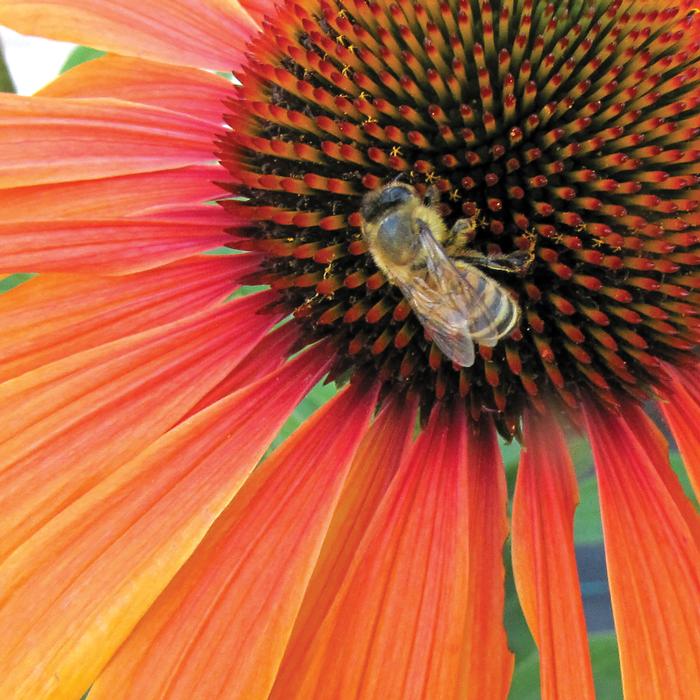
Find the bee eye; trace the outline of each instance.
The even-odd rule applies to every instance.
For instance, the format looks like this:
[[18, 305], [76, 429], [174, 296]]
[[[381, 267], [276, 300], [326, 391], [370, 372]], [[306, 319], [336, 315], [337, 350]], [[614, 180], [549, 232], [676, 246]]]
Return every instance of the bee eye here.
[[412, 258], [413, 250], [416, 240], [411, 224], [411, 219], [396, 213], [386, 216], [379, 227], [377, 235], [377, 242], [387, 257], [397, 264], [403, 264]]

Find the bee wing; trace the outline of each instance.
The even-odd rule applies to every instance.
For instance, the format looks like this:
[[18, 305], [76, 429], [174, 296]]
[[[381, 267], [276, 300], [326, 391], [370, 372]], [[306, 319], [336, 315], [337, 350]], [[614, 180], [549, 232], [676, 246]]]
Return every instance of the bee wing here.
[[396, 282], [418, 318], [421, 324], [430, 334], [432, 338], [443, 353], [457, 364], [466, 367], [473, 365], [475, 358], [474, 344], [469, 333], [469, 327], [468, 320], [462, 311], [448, 303], [432, 288], [420, 278], [413, 278], [409, 284], [397, 277]]
[[519, 319], [519, 307], [506, 291], [496, 282], [473, 266], [462, 272], [458, 269], [432, 234], [427, 224], [417, 219], [418, 236], [425, 258], [425, 278], [418, 276], [412, 278], [410, 285], [398, 279], [399, 286], [423, 325], [430, 333], [438, 346], [446, 355], [459, 364], [466, 367], [474, 363], [474, 341], [486, 346], [494, 346], [498, 340], [512, 331]]

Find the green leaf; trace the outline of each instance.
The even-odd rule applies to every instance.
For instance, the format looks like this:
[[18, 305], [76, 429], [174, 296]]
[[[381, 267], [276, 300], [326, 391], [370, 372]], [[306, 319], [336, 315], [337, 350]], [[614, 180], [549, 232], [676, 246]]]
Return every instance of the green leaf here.
[[574, 517], [574, 536], [576, 544], [594, 544], [602, 541], [602, 527], [598, 497], [597, 479], [592, 472], [579, 479], [579, 497], [580, 501]]
[[[617, 642], [613, 634], [590, 635], [589, 646], [597, 700], [620, 700], [622, 696], [622, 689]], [[539, 661], [538, 652], [534, 651], [524, 658], [516, 659], [515, 670], [509, 696], [510, 700], [540, 700]]]
[[106, 52], [83, 46], [80, 46], [73, 50], [66, 60], [60, 72], [63, 73], [78, 65], [105, 55]]
[[619, 700], [623, 697], [619, 661], [618, 647], [615, 635], [611, 633], [590, 635], [589, 643], [597, 700]]
[[509, 648], [515, 655], [515, 670], [508, 700], [539, 700], [539, 662], [538, 653], [533, 639], [524, 617], [515, 588], [512, 567], [510, 546], [509, 542], [505, 549], [504, 561], [506, 570], [504, 623], [507, 631]]
[[691, 483], [681, 457], [678, 452], [671, 452], [671, 466], [678, 477], [685, 494], [697, 509], [698, 507], [698, 501], [693, 490]]
[[276, 437], [268, 449], [266, 456], [268, 455], [288, 437], [314, 413], [337, 393], [338, 389], [335, 383], [323, 384], [322, 380], [312, 389], [300, 403], [285, 423]]
[[590, 544], [602, 542], [602, 528], [599, 505], [597, 481], [594, 470], [591, 449], [587, 440], [580, 439], [572, 442], [569, 447], [572, 459], [578, 479], [579, 497], [579, 504], [575, 512], [574, 525], [574, 537], [576, 544]]
[[0, 41], [0, 92], [11, 93], [15, 93], [16, 89], [6, 62], [2, 45]]
[[516, 658], [516, 663], [512, 682], [509, 694], [509, 700], [539, 700], [540, 696], [539, 665], [539, 657], [537, 652], [535, 650], [527, 656], [521, 659]]
[[35, 274], [25, 273], [17, 273], [4, 278], [0, 280], [0, 294], [5, 293], [18, 286], [24, 282], [32, 278]]
[[270, 288], [266, 285], [245, 285], [238, 288], [229, 298], [229, 300], [236, 299], [258, 292], [263, 291]]
[[516, 665], [530, 656], [536, 649], [534, 641], [526, 622], [516, 592], [512, 568], [510, 542], [508, 542], [504, 550], [505, 582], [504, 624], [507, 632], [509, 648], [516, 654]]

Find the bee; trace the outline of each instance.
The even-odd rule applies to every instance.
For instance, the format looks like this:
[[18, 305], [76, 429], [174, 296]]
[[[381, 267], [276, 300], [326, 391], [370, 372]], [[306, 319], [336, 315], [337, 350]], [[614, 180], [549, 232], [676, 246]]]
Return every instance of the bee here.
[[413, 186], [395, 181], [365, 195], [360, 208], [362, 234], [375, 262], [391, 283], [399, 288], [422, 325], [443, 353], [459, 366], [471, 367], [475, 360], [475, 344], [492, 347], [516, 328], [520, 320], [520, 307], [508, 291], [495, 280], [478, 269], [477, 265], [497, 270], [522, 273], [527, 270], [534, 256], [532, 251], [519, 251], [509, 254], [485, 255], [463, 248], [472, 238], [478, 223], [475, 219], [459, 219], [449, 231], [437, 208], [439, 196], [436, 188], [430, 188], [422, 199]]

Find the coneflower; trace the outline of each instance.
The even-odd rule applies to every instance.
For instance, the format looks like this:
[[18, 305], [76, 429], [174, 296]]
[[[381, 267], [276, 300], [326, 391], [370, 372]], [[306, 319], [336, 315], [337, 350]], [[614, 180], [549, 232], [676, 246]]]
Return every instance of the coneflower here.
[[[285, 5], [249, 47], [244, 82], [227, 106], [231, 130], [222, 138], [220, 153], [241, 199], [227, 202], [227, 208], [252, 225], [236, 228], [234, 246], [264, 251], [263, 272], [253, 280], [270, 285], [306, 328], [308, 340], [331, 335], [339, 352], [333, 375], [348, 372], [382, 377], [393, 390], [417, 389], [429, 409], [435, 399], [464, 400], [475, 420], [486, 410], [506, 437], [516, 433], [524, 407], [552, 400], [576, 410], [586, 398], [615, 410], [623, 399], [644, 402], [664, 380], [663, 363], [692, 364], [697, 337], [697, 251], [698, 73], [695, 41], [678, 50], [692, 20], [682, 21], [678, 6], [659, 10], [631, 3], [526, 3], [420, 3]], [[400, 291], [377, 270], [360, 235], [359, 201], [364, 193], [398, 177], [422, 190], [437, 186], [446, 222], [476, 216], [479, 226], [470, 246], [485, 253], [527, 249], [535, 239], [536, 261], [524, 277], [500, 274], [499, 279], [516, 294], [523, 311], [521, 328], [494, 349], [483, 347], [472, 369], [453, 367], [428, 340]]]
[[[63, 75], [34, 98], [0, 98], [0, 270], [40, 273], [0, 299], [0, 630], [0, 695], [15, 698], [133, 698], [506, 698], [514, 665], [502, 623], [508, 498], [496, 433], [523, 444], [512, 509], [513, 570], [522, 608], [539, 651], [543, 699], [595, 697], [573, 543], [576, 479], [564, 436], [570, 428], [587, 434], [594, 456], [625, 698], [697, 698], [700, 694], [700, 524], [669, 465], [668, 444], [647, 409], [658, 405], [678, 443], [693, 485], [700, 484], [699, 328], [700, 21], [693, 0], [662, 8], [644, 0], [375, 2], [170, 0], [14, 1], [0, 3], [0, 20], [18, 30], [78, 42], [113, 52]], [[523, 252], [533, 259], [519, 274], [487, 270], [521, 308], [519, 327], [464, 368], [444, 357], [400, 290], [379, 270], [362, 234], [362, 198], [395, 180], [433, 198], [447, 227], [468, 218], [473, 234], [449, 250], [453, 259]], [[262, 462], [265, 451], [298, 401], [323, 377], [336, 380], [343, 390]], [[267, 284], [271, 289], [228, 301], [241, 284]], [[202, 254], [224, 244], [238, 255]], [[233, 68], [234, 84], [212, 73]]]

